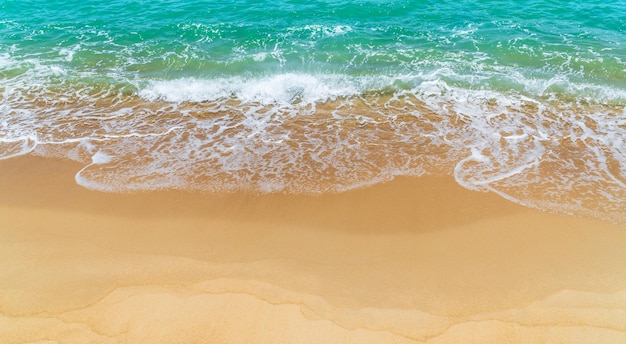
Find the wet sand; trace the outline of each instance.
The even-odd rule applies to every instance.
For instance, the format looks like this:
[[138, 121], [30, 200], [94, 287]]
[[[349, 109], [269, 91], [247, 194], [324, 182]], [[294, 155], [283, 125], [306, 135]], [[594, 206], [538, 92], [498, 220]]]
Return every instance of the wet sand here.
[[134, 194], [109, 194], [86, 190], [75, 184], [72, 176], [81, 167], [71, 162], [33, 157], [21, 157], [0, 162], [0, 343], [58, 342], [63, 343], [342, 343], [534, 343], [555, 342], [578, 343], [626, 343], [626, 228], [595, 220], [555, 215], [524, 208], [494, 195], [462, 189], [451, 177], [439, 176], [404, 178], [347, 193], [319, 196], [232, 194], [220, 195], [169, 191]]

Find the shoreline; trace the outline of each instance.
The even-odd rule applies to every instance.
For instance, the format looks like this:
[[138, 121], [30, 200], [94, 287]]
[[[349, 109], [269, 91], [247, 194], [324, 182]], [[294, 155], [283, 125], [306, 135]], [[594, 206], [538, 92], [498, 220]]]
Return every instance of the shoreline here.
[[363, 189], [321, 196], [187, 193], [178, 191], [112, 194], [89, 191], [73, 183], [78, 164], [72, 162], [29, 156], [0, 161], [0, 258], [0, 327], [10, 329], [0, 339], [7, 343], [42, 341], [115, 343], [191, 341], [212, 342], [430, 342], [434, 343], [535, 342], [618, 342], [626, 340], [626, 326], [619, 321], [626, 310], [626, 228], [597, 220], [550, 214], [516, 205], [494, 194], [465, 190], [450, 177], [404, 177]]

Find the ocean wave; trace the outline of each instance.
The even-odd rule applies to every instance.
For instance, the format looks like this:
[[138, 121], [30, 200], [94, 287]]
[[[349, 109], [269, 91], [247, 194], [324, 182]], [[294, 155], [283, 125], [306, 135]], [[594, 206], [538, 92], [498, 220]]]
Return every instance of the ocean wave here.
[[137, 86], [139, 96], [150, 101], [160, 100], [175, 103], [213, 101], [233, 98], [245, 103], [308, 105], [335, 100], [339, 98], [359, 96], [369, 93], [409, 92], [415, 94], [431, 94], [443, 96], [450, 90], [454, 90], [456, 94], [466, 94], [470, 97], [482, 96], [489, 100], [491, 94], [495, 97], [501, 94], [532, 98], [542, 101], [573, 102], [625, 104], [626, 100], [626, 89], [586, 82], [575, 81], [566, 75], [553, 75], [546, 79], [533, 77], [515, 70], [507, 69], [489, 72], [479, 75], [465, 75], [445, 65], [444, 67], [420, 73], [413, 73], [394, 75], [373, 75], [355, 76], [336, 74], [285, 73], [256, 77], [223, 77], [207, 79], [185, 78], [170, 80], [154, 80]]
[[[104, 74], [72, 65], [82, 56], [84, 46], [71, 46], [59, 49], [53, 59], [15, 58], [13, 51], [0, 54], [0, 70], [3, 80], [0, 109], [0, 160], [30, 154], [69, 158], [85, 164], [75, 177], [79, 184], [96, 190], [116, 192], [170, 188], [199, 190], [310, 193], [339, 192], [392, 179], [399, 175], [448, 174], [454, 176], [460, 185], [472, 189], [495, 192], [518, 203], [543, 209], [601, 217], [626, 223], [621, 210], [626, 206], [625, 89], [574, 73], [495, 64], [487, 54], [447, 53], [440, 60], [412, 61], [410, 52], [398, 51], [400, 69], [393, 71], [333, 72], [285, 71], [213, 76], [146, 78], [143, 72], [130, 73], [122, 68]], [[373, 48], [360, 45], [363, 67], [377, 58]], [[460, 31], [458, 35], [471, 35], [473, 31]]]

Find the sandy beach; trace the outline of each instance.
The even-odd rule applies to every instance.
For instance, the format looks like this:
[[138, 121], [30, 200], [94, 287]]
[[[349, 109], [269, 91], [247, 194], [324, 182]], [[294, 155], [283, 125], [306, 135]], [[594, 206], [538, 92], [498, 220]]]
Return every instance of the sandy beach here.
[[515, 205], [495, 195], [462, 189], [451, 177], [398, 178], [391, 182], [349, 192], [322, 196], [230, 194], [220, 195], [168, 191], [133, 194], [110, 194], [86, 190], [75, 184], [72, 176], [81, 167], [71, 162], [33, 157], [23, 157], [0, 162], [0, 343], [492, 343], [616, 343], [626, 341], [626, 228], [599, 221], [545, 213]]
[[626, 343], [626, 1], [537, 2], [528, 0], [488, 1], [128, 1], [25, 1], [7, 0], [0, 4], [0, 344], [235, 343], [470, 343]]

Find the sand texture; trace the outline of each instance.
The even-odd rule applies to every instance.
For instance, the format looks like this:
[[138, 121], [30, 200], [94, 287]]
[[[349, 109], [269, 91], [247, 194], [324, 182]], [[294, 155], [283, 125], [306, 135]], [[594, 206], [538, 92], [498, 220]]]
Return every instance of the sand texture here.
[[626, 343], [626, 228], [595, 220], [555, 215], [521, 207], [492, 194], [470, 191], [459, 187], [451, 177], [398, 178], [391, 182], [344, 193], [319, 196], [230, 194], [218, 195], [169, 191], [134, 194], [110, 194], [86, 190], [75, 184], [72, 176], [81, 167], [70, 162], [31, 157], [0, 161], [0, 343], [485, 343]]

